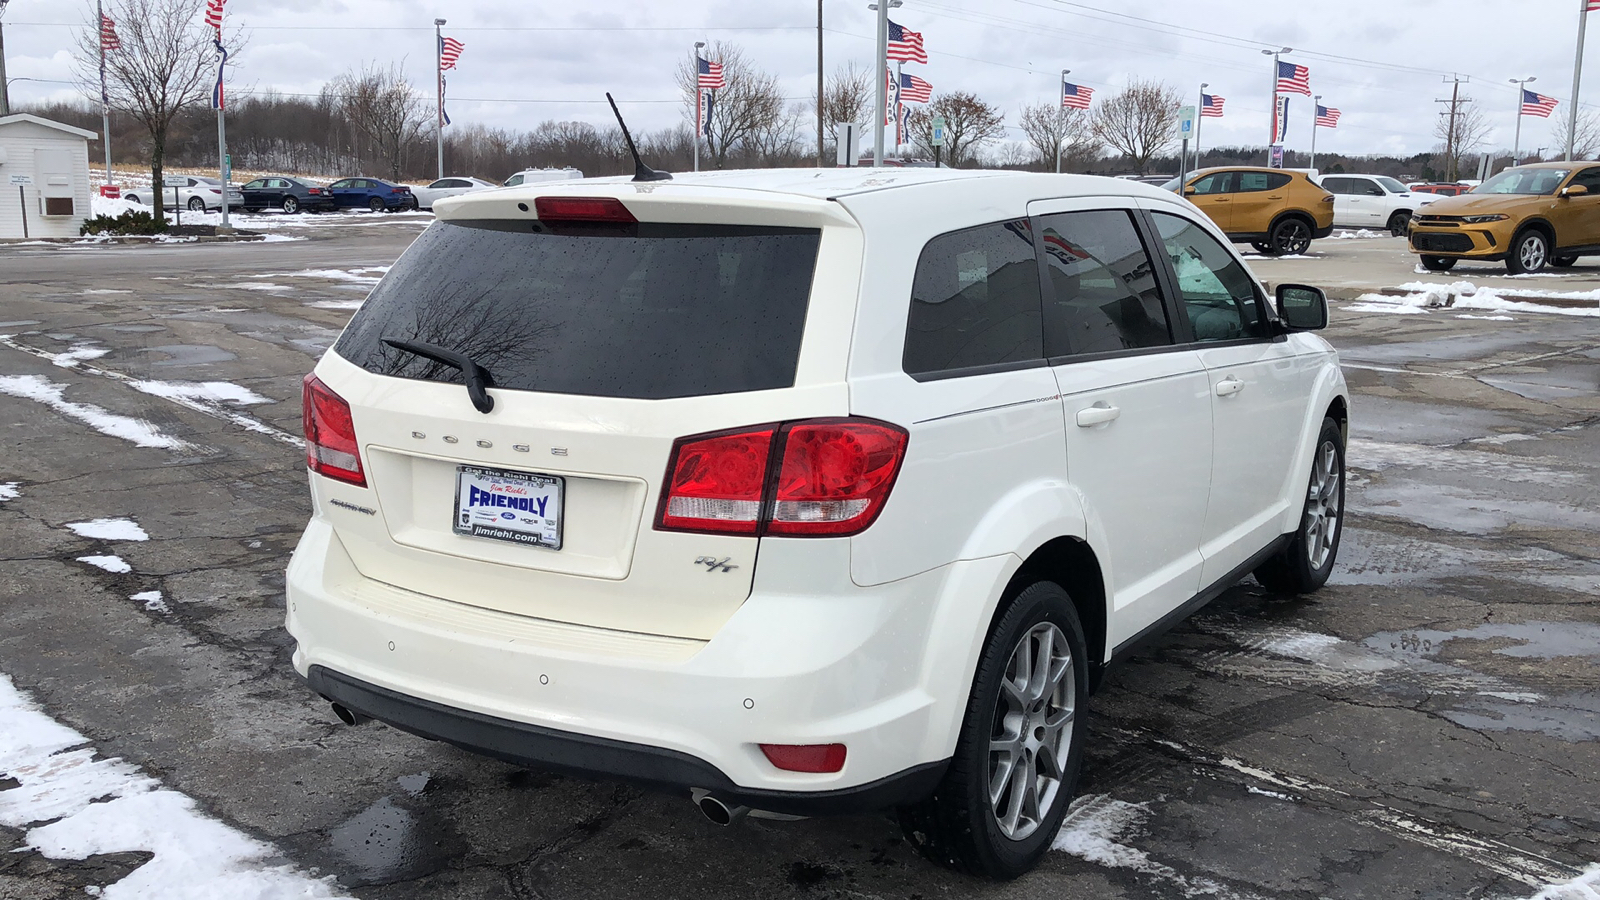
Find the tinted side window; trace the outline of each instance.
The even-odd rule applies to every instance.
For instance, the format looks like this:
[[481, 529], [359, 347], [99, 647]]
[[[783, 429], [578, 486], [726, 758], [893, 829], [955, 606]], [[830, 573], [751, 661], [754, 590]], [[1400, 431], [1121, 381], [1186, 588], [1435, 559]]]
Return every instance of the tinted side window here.
[[1153, 263], [1128, 211], [1111, 210], [1055, 214], [1040, 219], [1049, 285], [1044, 319], [1046, 356], [1051, 357], [1109, 352], [1168, 345], [1173, 342]]
[[1197, 341], [1216, 341], [1269, 336], [1254, 284], [1240, 262], [1201, 227], [1178, 216], [1153, 212], [1153, 217], [1177, 276], [1179, 290]]
[[941, 235], [933, 239], [923, 248], [915, 274], [902, 368], [911, 375], [1043, 358], [1040, 316], [1041, 298], [1033, 235], [1026, 217]]
[[1255, 192], [1279, 189], [1288, 184], [1292, 177], [1285, 174], [1261, 172], [1239, 172], [1238, 176], [1239, 184], [1235, 191], [1240, 192]]
[[1580, 172], [1571, 180], [1570, 185], [1584, 185], [1591, 194], [1600, 193], [1600, 167], [1591, 167]]
[[1367, 179], [1352, 179], [1355, 189], [1354, 193], [1364, 196], [1384, 196], [1385, 193], [1382, 188], [1372, 181]]
[[1232, 189], [1231, 187], [1234, 173], [1228, 172], [1218, 172], [1203, 177], [1192, 184], [1196, 195], [1229, 193]]
[[1352, 193], [1350, 179], [1338, 177], [1328, 177], [1323, 179], [1321, 183], [1323, 188], [1329, 192], [1338, 195], [1347, 195]]
[[1277, 190], [1287, 186], [1293, 180], [1293, 176], [1286, 174], [1279, 173], [1269, 174], [1268, 181], [1268, 190]]

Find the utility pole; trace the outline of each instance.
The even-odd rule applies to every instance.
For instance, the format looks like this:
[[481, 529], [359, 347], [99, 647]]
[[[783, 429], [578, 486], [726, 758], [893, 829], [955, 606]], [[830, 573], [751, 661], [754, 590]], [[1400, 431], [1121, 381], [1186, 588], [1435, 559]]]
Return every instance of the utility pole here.
[[436, 52], [436, 76], [437, 98], [436, 123], [437, 155], [437, 179], [444, 179], [444, 149], [443, 138], [444, 116], [444, 80], [442, 62], [443, 45], [442, 28], [448, 22], [445, 18], [435, 18], [436, 34], [435, 48]]
[[1591, 7], [1586, 0], [1579, 0], [1579, 23], [1574, 68], [1573, 84], [1569, 112], [1569, 126], [1564, 159], [1569, 162], [1573, 160], [1578, 123], [1579, 101], [1582, 67], [1586, 33], [1587, 13]]
[[1462, 103], [1472, 102], [1472, 98], [1460, 98], [1459, 88], [1461, 84], [1470, 81], [1470, 77], [1453, 75], [1442, 80], [1452, 84], [1452, 96], [1449, 100], [1439, 99], [1435, 102], [1450, 104], [1446, 143], [1447, 165], [1447, 182], [1454, 182], [1458, 180], [1456, 149], [1458, 140], [1457, 123], [1459, 108]]
[[5, 55], [3, 24], [3, 15], [9, 0], [0, 0], [0, 118], [11, 114], [9, 99], [9, 85], [6, 78]]
[[817, 166], [822, 169], [825, 165], [824, 110], [824, 88], [823, 0], [817, 0], [817, 152]]
[[1536, 80], [1536, 76], [1531, 76], [1524, 79], [1509, 79], [1510, 84], [1516, 85], [1516, 123], [1513, 150], [1510, 166], [1515, 167], [1518, 163], [1518, 158], [1520, 147], [1520, 132], [1525, 85]]

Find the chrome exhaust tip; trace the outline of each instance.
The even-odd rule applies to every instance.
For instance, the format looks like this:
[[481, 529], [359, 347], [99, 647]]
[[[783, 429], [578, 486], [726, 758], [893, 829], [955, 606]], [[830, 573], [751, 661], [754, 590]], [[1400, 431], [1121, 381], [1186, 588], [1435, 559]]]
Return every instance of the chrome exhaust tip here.
[[331, 706], [333, 712], [340, 721], [349, 726], [358, 726], [370, 722], [372, 718], [350, 709], [334, 701]]
[[691, 791], [691, 800], [705, 817], [712, 823], [722, 827], [727, 827], [736, 824], [751, 812], [746, 806], [728, 804], [706, 790], [696, 788]]

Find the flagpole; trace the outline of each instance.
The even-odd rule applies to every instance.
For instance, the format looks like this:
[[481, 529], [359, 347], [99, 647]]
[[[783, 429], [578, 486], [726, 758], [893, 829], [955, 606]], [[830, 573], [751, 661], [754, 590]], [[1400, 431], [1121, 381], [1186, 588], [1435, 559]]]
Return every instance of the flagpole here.
[[1571, 107], [1569, 111], [1569, 130], [1565, 151], [1565, 161], [1573, 161], [1579, 109], [1579, 99], [1583, 58], [1585, 43], [1588, 5], [1587, 0], [1579, 0], [1579, 24], [1575, 58]]
[[444, 116], [443, 104], [444, 100], [444, 83], [442, 61], [443, 45], [442, 26], [448, 22], [445, 18], [435, 18], [436, 32], [436, 79], [437, 97], [436, 120], [437, 164], [438, 179], [444, 179], [444, 149], [443, 138]]
[[702, 126], [701, 121], [704, 93], [699, 80], [700, 53], [706, 42], [695, 42], [693, 51], [694, 61], [692, 67], [695, 94], [696, 98], [696, 114], [693, 129], [694, 135], [693, 139], [694, 153], [693, 171], [698, 172], [700, 168], [700, 144], [702, 136]]
[[216, 46], [220, 56], [218, 80], [216, 89], [217, 123], [219, 154], [219, 169], [222, 191], [220, 229], [230, 229], [229, 201], [229, 185], [231, 174], [231, 168], [228, 157], [225, 124], [225, 95], [223, 91], [223, 80], [227, 58], [227, 54], [220, 38], [220, 27]]
[[903, 61], [897, 60], [895, 72], [895, 95], [896, 99], [895, 118], [895, 155], [899, 156], [902, 137], [900, 126], [903, 102], [901, 98], [901, 92], [903, 88]]
[[1308, 167], [1313, 173], [1315, 172], [1316, 142], [1318, 131], [1321, 107], [1320, 102], [1322, 95], [1313, 95], [1313, 113], [1312, 117], [1313, 131], [1311, 139], [1310, 160]]
[[877, 86], [875, 112], [873, 166], [879, 167], [883, 166], [884, 150], [884, 127], [887, 114], [887, 87], [885, 73], [887, 69], [888, 10], [892, 0], [880, 0], [868, 7], [877, 11], [876, 56]]
[[1511, 166], [1517, 166], [1520, 147], [1520, 134], [1521, 120], [1523, 116], [1524, 95], [1527, 83], [1537, 80], [1537, 76], [1531, 76], [1525, 79], [1509, 79], [1510, 83], [1516, 86], [1516, 123]]
[[[1209, 84], [1201, 82], [1198, 112], [1196, 119], [1194, 146], [1194, 170], [1198, 171], [1201, 167], [1201, 133], [1205, 111], [1205, 91]], [[1180, 178], [1187, 179], [1188, 171], [1180, 171]]]
[[1278, 100], [1279, 64], [1281, 54], [1292, 52], [1292, 48], [1284, 47], [1279, 50], [1261, 50], [1262, 54], [1273, 56], [1273, 61], [1271, 77], [1272, 96], [1271, 109], [1271, 132], [1267, 150], [1268, 166], [1271, 162], [1271, 146], [1276, 143], [1279, 130], [1279, 109]]
[[105, 39], [105, 18], [103, 12], [103, 3], [97, 0], [97, 14], [100, 33], [100, 63], [99, 70], [101, 86], [103, 129], [103, 143], [105, 152], [106, 172], [105, 185], [112, 184], [112, 159], [108, 93], [107, 84], [107, 69]]

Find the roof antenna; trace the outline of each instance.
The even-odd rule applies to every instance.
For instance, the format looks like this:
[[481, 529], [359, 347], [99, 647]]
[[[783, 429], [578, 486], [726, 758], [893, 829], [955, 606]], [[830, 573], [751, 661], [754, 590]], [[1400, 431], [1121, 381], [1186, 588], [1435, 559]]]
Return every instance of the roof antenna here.
[[647, 166], [643, 161], [615, 102], [610, 93], [606, 91], [606, 97], [621, 128], [624, 138], [636, 164], [636, 171], [633, 182], [671, 180], [673, 176], [667, 172], [653, 169]]

